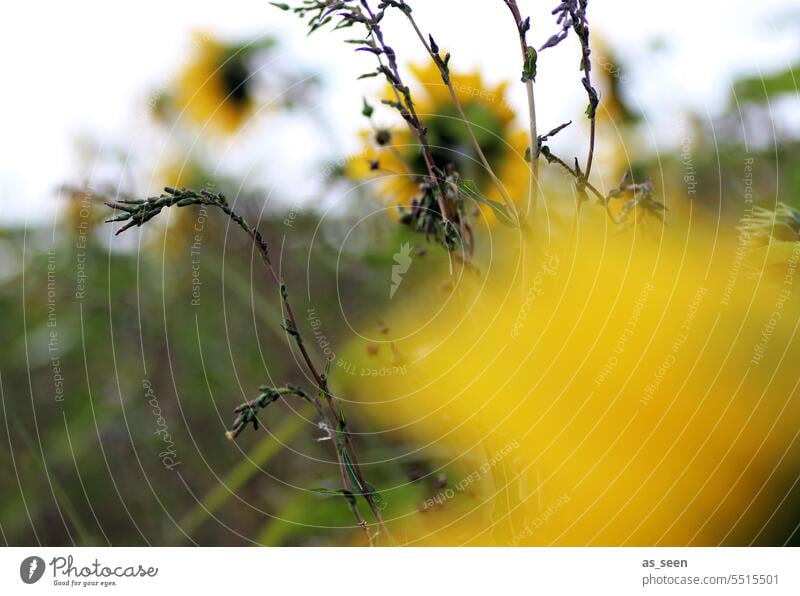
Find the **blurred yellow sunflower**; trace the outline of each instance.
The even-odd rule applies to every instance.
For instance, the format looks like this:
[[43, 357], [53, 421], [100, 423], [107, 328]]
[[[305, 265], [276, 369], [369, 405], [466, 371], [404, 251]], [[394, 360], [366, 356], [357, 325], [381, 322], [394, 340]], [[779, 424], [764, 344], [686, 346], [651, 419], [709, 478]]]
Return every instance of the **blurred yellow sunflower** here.
[[[582, 209], [578, 239], [533, 237], [520, 246], [496, 233], [496, 258], [483, 275], [463, 275], [455, 284], [427, 284], [380, 315], [389, 332], [369, 328], [361, 333], [378, 347], [367, 351], [359, 339], [341, 356], [355, 368], [381, 374], [336, 377], [347, 398], [357, 400], [372, 429], [411, 443], [451, 470], [448, 486], [432, 493], [414, 510], [399, 512], [389, 527], [407, 544], [472, 545], [731, 545], [783, 543], [797, 524], [797, 499], [790, 499], [800, 466], [800, 449], [797, 443], [800, 402], [795, 364], [800, 352], [795, 335], [800, 315], [795, 283], [780, 290], [736, 280], [735, 230], [718, 233], [716, 223], [665, 228], [658, 241], [612, 230], [601, 207], [589, 204]], [[783, 279], [795, 274], [797, 261], [783, 266]], [[395, 364], [397, 352], [405, 359], [401, 370]]]
[[[254, 51], [273, 44], [270, 39], [248, 44], [226, 44], [206, 33], [199, 32], [194, 34], [194, 44], [195, 52], [193, 60], [186, 65], [176, 81], [174, 100], [177, 108], [183, 111], [196, 124], [207, 127], [220, 134], [231, 134], [239, 130], [254, 110], [253, 73], [247, 62]], [[163, 109], [162, 101], [156, 101], [154, 110]]]
[[[493, 87], [487, 85], [480, 74], [451, 72], [451, 79], [454, 90], [479, 143], [488, 161], [514, 201], [520, 204], [525, 201], [528, 193], [529, 165], [524, 156], [529, 143], [526, 131], [515, 125], [515, 113], [506, 100], [506, 82]], [[483, 196], [498, 203], [504, 202], [501, 194], [477, 158], [468, 134], [449, 93], [435, 65], [410, 66], [417, 88], [414, 95], [417, 111], [428, 130], [428, 138], [436, 163], [441, 167], [452, 166], [463, 179], [474, 181]], [[408, 205], [417, 194], [420, 177], [426, 174], [426, 167], [416, 139], [408, 129], [376, 129], [362, 132], [365, 149], [348, 161], [344, 174], [356, 181], [379, 178], [378, 194], [391, 204]], [[492, 216], [488, 207], [484, 215], [491, 220]]]

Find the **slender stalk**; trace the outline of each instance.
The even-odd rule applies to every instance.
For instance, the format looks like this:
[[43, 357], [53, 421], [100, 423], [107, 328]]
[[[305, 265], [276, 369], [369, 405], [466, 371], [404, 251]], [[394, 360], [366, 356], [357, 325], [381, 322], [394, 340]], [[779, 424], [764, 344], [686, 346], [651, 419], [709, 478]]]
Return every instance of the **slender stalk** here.
[[[337, 428], [342, 421], [340, 416], [334, 404], [334, 398], [329, 388], [326, 376], [319, 371], [307, 350], [288, 296], [287, 288], [280, 278], [271, 262], [267, 245], [257, 228], [251, 228], [243, 218], [226, 205], [220, 205], [221, 210], [233, 221], [250, 236], [259, 252], [266, 267], [272, 279], [280, 291], [287, 319], [287, 332], [293, 337], [308, 370], [326, 401], [330, 415], [335, 423], [333, 428]], [[345, 444], [349, 455], [354, 465], [354, 469], [362, 486], [367, 486], [366, 480], [359, 465], [349, 433], [346, 434]], [[363, 492], [356, 487], [353, 487], [346, 470], [345, 465], [337, 451], [341, 476], [345, 487], [349, 486], [355, 489], [357, 493]], [[365, 497], [372, 512], [379, 524], [383, 525], [382, 515], [372, 496], [367, 493]], [[353, 509], [360, 526], [366, 529], [366, 523], [358, 512], [357, 508]]]
[[585, 177], [588, 185], [588, 179], [591, 172], [592, 165], [595, 146], [596, 128], [596, 117], [593, 115], [590, 119], [590, 135], [589, 148], [585, 170]]
[[[530, 143], [530, 207], [526, 217], [535, 214], [538, 202], [539, 154], [536, 110], [533, 77], [524, 77], [527, 95]], [[526, 35], [529, 21], [523, 19], [516, 0], [504, 0], [515, 21], [519, 35], [519, 39], [523, 62], [527, 62], [529, 58], [529, 48]]]
[[596, 129], [596, 112], [598, 101], [597, 95], [591, 83], [591, 74], [590, 49], [588, 43], [589, 29], [585, 27], [586, 42], [582, 46], [582, 65], [584, 73], [584, 82], [589, 98], [589, 107], [590, 133], [589, 146], [586, 164], [584, 171], [584, 177], [588, 181], [591, 172], [595, 147]]
[[[387, 7], [398, 5], [397, 0], [380, 0], [375, 10], [369, 0], [306, 0], [295, 6], [284, 3], [270, 3], [283, 10], [290, 11], [301, 17], [308, 17], [309, 34], [331, 23], [333, 30], [350, 28], [357, 25], [367, 30], [363, 38], [346, 40], [358, 46], [356, 51], [370, 53], [376, 56], [379, 66], [375, 71], [366, 73], [360, 78], [379, 76], [384, 77], [392, 90], [395, 99], [381, 101], [398, 111], [419, 143], [427, 175], [420, 176], [425, 186], [420, 203], [425, 202], [424, 211], [432, 215], [421, 218], [429, 221], [420, 221], [420, 209], [412, 205], [410, 221], [423, 226], [426, 234], [433, 233], [451, 252], [455, 249], [454, 232], [460, 229], [462, 250], [466, 256], [464, 232], [467, 227], [462, 220], [460, 194], [448, 195], [446, 169], [438, 166], [434, 158], [428, 138], [428, 132], [417, 112], [409, 88], [404, 82], [399, 70], [395, 50], [386, 43], [381, 25]], [[434, 219], [436, 229], [431, 230]], [[438, 210], [434, 217], [433, 210]]]
[[[573, 30], [581, 46], [581, 56], [580, 69], [583, 73], [582, 84], [586, 92], [589, 102], [586, 110], [586, 114], [590, 121], [590, 135], [589, 146], [586, 163], [582, 177], [588, 181], [593, 163], [596, 132], [596, 111], [599, 104], [599, 97], [596, 89], [592, 86], [591, 75], [591, 63], [590, 30], [587, 17], [588, 0], [563, 0], [551, 13], [558, 16], [557, 21], [561, 25], [561, 30], [547, 40], [540, 50], [556, 46], [568, 36], [569, 28]], [[508, 4], [514, 0], [505, 0]]]
[[[394, 50], [386, 44], [379, 22], [368, 1], [361, 0], [361, 4], [366, 11], [370, 18], [367, 27], [370, 34], [378, 45], [382, 53], [387, 59], [388, 68], [391, 74], [390, 79], [395, 78], [391, 85], [398, 103], [406, 110], [405, 115], [401, 109], [401, 113], [420, 144], [428, 173], [435, 182], [439, 191], [438, 201], [444, 223], [450, 222], [452, 218], [446, 198], [446, 189], [445, 182], [441, 175], [441, 171], [436, 165], [427, 137], [427, 131], [417, 113], [409, 92], [404, 93], [402, 99], [400, 89], [407, 90], [398, 67]], [[380, 55], [378, 55], [379, 64], [385, 67]]]
[[410, 10], [403, 10], [402, 7], [408, 5], [401, 2], [400, 9], [408, 20], [422, 44], [438, 69], [443, 82], [448, 90], [470, 139], [476, 154], [495, 185], [498, 189], [508, 210], [517, 217], [516, 205], [506, 191], [504, 186], [495, 173], [488, 161], [474, 133], [472, 126], [465, 113], [462, 105], [458, 98], [451, 81], [448, 68], [422, 33]]
[[[347, 464], [338, 448], [336, 450], [338, 465], [344, 488], [354, 494], [363, 496], [381, 529], [388, 535], [378, 506], [360, 467], [350, 435], [334, 402], [334, 398], [328, 384], [327, 375], [320, 372], [309, 353], [299, 329], [294, 311], [289, 300], [287, 288], [272, 263], [267, 243], [257, 228], [249, 225], [244, 218], [230, 207], [224, 195], [206, 190], [196, 191], [185, 189], [165, 188], [165, 194], [145, 200], [128, 200], [105, 203], [122, 214], [106, 221], [127, 221], [125, 225], [116, 232], [118, 234], [134, 226], [140, 226], [154, 217], [164, 208], [175, 206], [206, 205], [216, 207], [226, 214], [230, 220], [243, 230], [251, 239], [271, 279], [279, 289], [286, 319], [285, 331], [294, 338], [304, 362], [327, 406], [327, 416], [318, 396], [308, 397], [332, 433], [344, 433], [343, 450], [350, 459], [353, 471], [361, 486], [354, 486], [347, 469]], [[373, 541], [365, 521], [356, 507], [350, 507], [358, 524], [365, 532], [371, 545]], [[278, 394], [291, 393], [305, 395], [294, 387], [286, 390], [277, 390]], [[234, 438], [239, 431], [229, 433], [229, 437]]]
[[580, 172], [570, 166], [562, 159], [551, 152], [548, 151], [546, 158], [548, 162], [555, 163], [564, 169], [575, 178], [578, 183], [584, 186], [595, 195], [597, 199], [605, 205], [607, 204], [607, 198], [592, 184], [587, 180], [584, 179]]

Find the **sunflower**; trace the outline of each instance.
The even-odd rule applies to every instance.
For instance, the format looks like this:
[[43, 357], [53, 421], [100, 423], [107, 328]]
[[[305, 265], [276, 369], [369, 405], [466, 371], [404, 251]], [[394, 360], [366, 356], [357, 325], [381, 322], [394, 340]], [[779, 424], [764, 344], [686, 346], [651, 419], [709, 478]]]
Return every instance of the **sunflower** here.
[[[373, 429], [410, 442], [409, 450], [424, 449], [437, 465], [455, 465], [451, 490], [432, 495], [436, 505], [397, 515], [391, 531], [411, 544], [653, 545], [781, 544], [797, 522], [797, 503], [784, 502], [800, 467], [800, 453], [795, 442], [800, 405], [792, 366], [800, 351], [793, 330], [800, 320], [800, 301], [781, 298], [783, 290], [746, 283], [728, 291], [731, 260], [738, 240], [708, 223], [698, 233], [685, 224], [671, 225], [656, 242], [627, 233], [606, 233], [603, 209], [589, 203], [583, 210], [578, 240], [527, 238], [517, 250], [492, 261], [482, 277], [464, 276], [450, 286], [429, 283], [401, 299], [380, 315], [389, 333], [370, 327], [343, 352], [343, 359], [367, 370], [392, 370], [394, 354], [401, 354], [406, 364], [398, 374], [361, 378], [340, 374], [333, 379], [346, 397], [363, 403]], [[782, 316], [765, 345], [764, 328], [780, 303]], [[364, 350], [367, 340], [378, 347]]]
[[[508, 195], [519, 204], [525, 201], [528, 193], [529, 165], [524, 158], [528, 144], [527, 132], [515, 125], [515, 113], [506, 100], [506, 82], [494, 87], [487, 86], [479, 73], [466, 74], [453, 72], [451, 76], [452, 86], [487, 160], [503, 184]], [[482, 195], [494, 202], [503, 203], [502, 195], [478, 159], [449, 91], [442, 81], [437, 68], [432, 63], [429, 67], [410, 66], [416, 83], [415, 106], [428, 131], [428, 139], [436, 163], [441, 167], [453, 167], [463, 179], [474, 181]], [[366, 148], [349, 161], [344, 173], [351, 179], [360, 181], [379, 177], [378, 194], [392, 204], [407, 206], [419, 193], [419, 179], [428, 172], [418, 142], [409, 129], [376, 129], [360, 133]], [[487, 211], [484, 216], [491, 218], [491, 213]]]
[[[193, 60], [187, 64], [177, 79], [173, 99], [176, 108], [186, 114], [191, 121], [202, 126], [207, 126], [219, 134], [231, 134], [239, 130], [253, 112], [255, 105], [253, 85], [253, 72], [248, 61], [255, 51], [271, 46], [274, 42], [268, 39], [246, 44], [226, 44], [205, 33], [196, 33], [194, 37], [196, 50]], [[154, 110], [157, 114], [163, 107], [164, 97], [159, 97], [154, 104]]]

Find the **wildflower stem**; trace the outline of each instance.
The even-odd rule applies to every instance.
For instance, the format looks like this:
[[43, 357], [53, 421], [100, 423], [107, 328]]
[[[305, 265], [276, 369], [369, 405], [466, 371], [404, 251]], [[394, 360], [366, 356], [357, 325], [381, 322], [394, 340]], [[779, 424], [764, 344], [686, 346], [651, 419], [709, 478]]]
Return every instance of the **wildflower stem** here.
[[432, 47], [421, 31], [411, 11], [403, 7], [409, 6], [404, 2], [399, 2], [398, 7], [408, 20], [422, 44], [438, 69], [443, 82], [449, 91], [452, 100], [464, 125], [476, 153], [484, 168], [499, 191], [507, 208], [511, 214], [518, 216], [514, 203], [500, 180], [489, 163], [475, 135], [471, 124], [466, 115], [453, 86], [447, 64]]
[[[370, 508], [380, 528], [387, 534], [379, 508], [360, 467], [351, 438], [340, 412], [334, 404], [334, 398], [328, 385], [327, 374], [320, 372], [307, 350], [288, 296], [288, 291], [272, 263], [267, 242], [256, 227], [251, 227], [244, 218], [232, 209], [224, 195], [205, 189], [198, 191], [183, 188], [177, 189], [166, 187], [164, 194], [144, 200], [128, 200], [105, 203], [120, 214], [106, 221], [127, 221], [116, 233], [120, 233], [134, 226], [140, 226], [160, 213], [163, 208], [175, 206], [206, 205], [218, 208], [250, 237], [272, 280], [279, 289], [286, 318], [285, 331], [293, 337], [305, 364], [327, 406], [327, 417], [318, 396], [308, 396], [299, 389], [290, 387], [273, 390], [274, 396], [293, 394], [305, 397], [313, 404], [331, 431], [343, 434], [342, 449], [336, 448], [338, 464], [344, 489], [363, 496]], [[262, 407], [258, 399], [237, 408], [240, 415], [239, 422], [245, 425], [250, 421], [256, 422], [255, 417], [257, 408]], [[366, 523], [356, 507], [351, 507], [357, 523], [366, 532], [368, 539], [372, 542]], [[236, 425], [228, 436], [234, 440], [244, 426]], [[345, 456], [360, 486], [355, 486], [348, 472], [348, 463]]]
[[[556, 46], [568, 36], [569, 28], [573, 30], [581, 46], [581, 55], [580, 70], [584, 73], [581, 81], [588, 98], [588, 104], [585, 112], [590, 121], [590, 133], [589, 148], [584, 172], [579, 174], [587, 181], [591, 173], [594, 153], [596, 132], [596, 113], [599, 102], [599, 96], [591, 81], [591, 63], [590, 30], [587, 17], [588, 0], [562, 0], [558, 6], [552, 11], [552, 15], [557, 15], [557, 21], [561, 27], [560, 31], [548, 39], [539, 51]], [[505, 0], [509, 3], [513, 0]]]
[[[287, 321], [287, 332], [292, 335], [306, 365], [326, 403], [335, 428], [339, 428], [342, 420], [334, 404], [334, 398], [328, 386], [327, 376], [320, 372], [309, 354], [299, 330], [295, 315], [288, 297], [288, 293], [285, 285], [280, 278], [271, 262], [267, 245], [257, 228], [251, 228], [243, 218], [226, 205], [219, 206], [229, 217], [233, 221], [250, 236], [261, 255], [262, 259], [274, 282], [280, 290]], [[354, 465], [355, 472], [362, 487], [368, 485], [360, 467], [349, 432], [345, 438], [345, 447]], [[357, 487], [353, 487], [346, 470], [344, 461], [338, 455], [340, 472], [344, 486], [352, 488], [356, 492], [363, 492]], [[367, 502], [378, 523], [383, 524], [381, 513], [371, 495], [365, 494]], [[369, 534], [365, 522], [356, 508], [352, 508], [360, 526]]]
[[587, 189], [595, 195], [599, 203], [603, 204], [610, 216], [610, 212], [608, 206], [608, 198], [601, 193], [596, 187], [583, 177], [583, 176], [577, 169], [573, 169], [568, 163], [548, 150], [545, 154], [545, 157], [549, 163], [554, 163], [560, 166], [567, 171], [570, 175], [574, 177], [579, 185], [583, 185]]
[[[291, 11], [301, 17], [309, 16], [309, 32], [313, 32], [331, 23], [334, 30], [349, 28], [357, 24], [367, 31], [363, 39], [347, 40], [359, 46], [356, 51], [368, 52], [376, 56], [379, 67], [374, 71], [360, 77], [384, 76], [392, 91], [395, 100], [383, 100], [383, 103], [397, 110], [405, 121], [418, 141], [428, 177], [422, 176], [424, 185], [430, 183], [431, 196], [439, 212], [436, 216], [439, 229], [436, 234], [444, 237], [444, 243], [450, 252], [455, 248], [451, 234], [453, 230], [464, 230], [458, 195], [452, 199], [453, 205], [450, 204], [447, 189], [445, 169], [437, 165], [428, 140], [428, 131], [417, 113], [409, 88], [404, 82], [399, 70], [395, 50], [386, 43], [381, 25], [387, 6], [397, 6], [399, 0], [380, 0], [375, 11], [368, 0], [306, 0], [301, 4], [293, 7], [285, 3], [271, 3], [280, 9]], [[461, 238], [462, 248], [466, 249]]]
[[[584, 175], [586, 179], [587, 187], [588, 185], [588, 179], [591, 171], [595, 146], [596, 128], [596, 117], [593, 115], [590, 119], [590, 133], [589, 148], [585, 170]], [[589, 76], [587, 71], [587, 77]]]
[[423, 125], [419, 117], [407, 87], [404, 83], [398, 67], [394, 50], [386, 44], [379, 21], [367, 0], [361, 0], [361, 4], [369, 16], [365, 24], [370, 35], [378, 45], [382, 54], [386, 57], [386, 66], [379, 54], [378, 59], [381, 66], [388, 69], [390, 74], [387, 78], [389, 81], [398, 103], [401, 107], [401, 114], [420, 143], [424, 159], [429, 175], [435, 182], [439, 191], [439, 204], [443, 221], [446, 225], [451, 219], [451, 213], [446, 200], [445, 183], [440, 170], [436, 165], [427, 137], [427, 130]]
[[[539, 154], [536, 110], [534, 88], [534, 76], [523, 76], [526, 88], [529, 117], [530, 155], [530, 206], [526, 217], [535, 214], [538, 202]], [[527, 32], [529, 25], [529, 20], [523, 20], [516, 0], [504, 0], [512, 15], [517, 26], [523, 62], [528, 63], [531, 49], [527, 42]], [[535, 52], [533, 56], [535, 61]]]

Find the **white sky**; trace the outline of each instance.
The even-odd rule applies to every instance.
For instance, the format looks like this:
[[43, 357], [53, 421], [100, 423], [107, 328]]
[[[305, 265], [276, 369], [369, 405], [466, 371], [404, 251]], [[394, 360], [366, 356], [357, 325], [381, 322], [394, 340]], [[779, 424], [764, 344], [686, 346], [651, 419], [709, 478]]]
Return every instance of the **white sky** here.
[[[152, 90], [165, 83], [181, 64], [193, 29], [204, 29], [223, 36], [279, 35], [285, 42], [286, 51], [306, 65], [320, 64], [329, 83], [321, 113], [330, 116], [339, 147], [317, 133], [308, 118], [279, 119], [247, 132], [219, 156], [220, 164], [235, 163], [248, 172], [257, 170], [310, 180], [320, 149], [331, 158], [354, 146], [354, 133], [363, 123], [358, 117], [361, 95], [369, 93], [371, 82], [357, 83], [352, 80], [374, 64], [324, 32], [307, 39], [300, 21], [269, 6], [265, 0], [227, 0], [223, 2], [176, 0], [101, 1], [96, 0], [5, 3], [0, 21], [0, 66], [4, 79], [0, 107], [0, 217], [35, 219], [52, 212], [53, 189], [61, 182], [74, 182], [91, 173], [78, 168], [77, 139], [87, 137], [111, 144], [134, 156], [145, 150], [156, 162], [170, 142], [149, 127], [146, 102]], [[766, 72], [783, 68], [800, 57], [797, 0], [672, 0], [666, 3], [643, 0], [593, 0], [590, 4], [590, 23], [628, 64], [632, 103], [644, 110], [660, 138], [668, 143], [676, 111], [686, 105], [701, 113], [718, 113], [724, 106], [733, 74]], [[491, 80], [516, 80], [519, 73], [518, 46], [509, 15], [500, 0], [418, 0], [413, 4], [423, 29], [434, 33], [439, 45], [454, 52], [453, 68], [479, 67]], [[575, 68], [574, 47], [565, 45], [541, 57], [538, 81], [543, 90], [537, 98], [542, 127], [579, 116], [585, 102]], [[539, 46], [556, 28], [549, 11], [556, 1], [520, 0], [523, 11], [532, 11], [535, 43]], [[398, 21], [387, 24], [390, 41], [402, 56], [423, 58], [414, 40]], [[516, 85], [512, 103], [524, 105], [523, 88]], [[656, 53], [650, 49], [654, 40], [666, 41], [666, 49]], [[298, 194], [314, 190], [311, 183]]]

